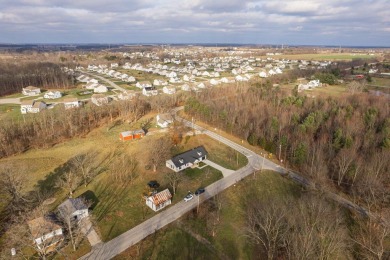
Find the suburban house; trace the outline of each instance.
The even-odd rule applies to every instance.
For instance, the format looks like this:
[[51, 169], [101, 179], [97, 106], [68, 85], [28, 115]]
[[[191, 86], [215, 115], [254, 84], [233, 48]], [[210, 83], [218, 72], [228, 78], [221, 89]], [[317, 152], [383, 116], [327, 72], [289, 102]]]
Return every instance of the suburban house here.
[[29, 86], [27, 87], [22, 89], [22, 94], [28, 96], [36, 96], [40, 94], [41, 92], [40, 88], [38, 88], [33, 86]]
[[174, 94], [176, 93], [176, 89], [173, 87], [170, 88], [165, 86], [164, 88], [163, 86], [163, 93], [168, 94]]
[[146, 198], [146, 205], [150, 207], [152, 210], [157, 211], [162, 209], [167, 206], [171, 204], [171, 200], [172, 196], [169, 190], [170, 189], [166, 189], [162, 191]]
[[104, 104], [107, 104], [109, 101], [108, 97], [103, 95], [104, 94], [93, 94], [91, 97], [91, 99], [92, 103], [93, 103], [98, 106], [100, 106]]
[[72, 199], [74, 198], [69, 198], [59, 205], [58, 208], [59, 213], [64, 219], [73, 218], [73, 219], [78, 221], [86, 217], [88, 217], [88, 206], [86, 205], [82, 199], [78, 198]]
[[148, 87], [150, 87], [153, 85], [148, 81], [141, 81], [143, 82], [138, 82], [136, 83], [136, 87], [140, 88], [141, 89]]
[[178, 172], [187, 168], [192, 167], [196, 165], [200, 162], [206, 159], [208, 153], [207, 152], [203, 146], [198, 146], [200, 147], [193, 148], [193, 149], [177, 155], [172, 158], [171, 159], [166, 161], [166, 167], [170, 168], [176, 172]]
[[49, 91], [44, 94], [44, 98], [49, 99], [57, 99], [62, 97], [62, 96], [61, 92], [57, 91]]
[[142, 91], [142, 94], [146, 96], [158, 95], [158, 90], [154, 87], [144, 87]]
[[77, 98], [65, 98], [63, 101], [63, 103], [65, 107], [65, 109], [67, 109], [76, 108], [80, 106], [80, 104]]
[[105, 86], [100, 84], [95, 88], [94, 89], [94, 93], [104, 93], [108, 91], [108, 88]]
[[157, 125], [161, 127], [162, 128], [166, 128], [173, 122], [173, 118], [172, 115], [168, 114], [158, 114], [156, 117]]
[[59, 244], [64, 238], [62, 228], [51, 220], [43, 217], [40, 217], [27, 222], [32, 236], [37, 248], [42, 251], [48, 253], [54, 251]]
[[38, 113], [44, 109], [48, 108], [47, 107], [46, 103], [42, 101], [28, 100], [26, 100], [21, 102], [21, 112], [22, 114], [33, 113]]
[[119, 139], [123, 141], [131, 140], [135, 139], [139, 139], [145, 136], [145, 131], [141, 129], [139, 130], [129, 131], [121, 132], [119, 136]]
[[137, 95], [133, 92], [127, 91], [123, 92], [122, 92], [118, 95], [118, 99], [123, 100], [130, 100], [136, 96]]

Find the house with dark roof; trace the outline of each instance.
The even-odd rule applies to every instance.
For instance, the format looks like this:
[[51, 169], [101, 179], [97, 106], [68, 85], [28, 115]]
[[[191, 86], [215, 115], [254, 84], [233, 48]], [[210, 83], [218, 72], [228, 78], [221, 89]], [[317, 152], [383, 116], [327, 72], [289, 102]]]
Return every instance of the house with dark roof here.
[[88, 217], [88, 207], [81, 198], [69, 198], [62, 203], [58, 206], [58, 210], [61, 216], [65, 219], [71, 217], [78, 221], [86, 217]]
[[192, 167], [196, 165], [200, 162], [206, 159], [208, 153], [204, 147], [203, 146], [199, 146], [183, 153], [179, 154], [175, 156], [169, 160], [166, 161], [166, 166], [176, 172], [178, 172], [187, 168]]

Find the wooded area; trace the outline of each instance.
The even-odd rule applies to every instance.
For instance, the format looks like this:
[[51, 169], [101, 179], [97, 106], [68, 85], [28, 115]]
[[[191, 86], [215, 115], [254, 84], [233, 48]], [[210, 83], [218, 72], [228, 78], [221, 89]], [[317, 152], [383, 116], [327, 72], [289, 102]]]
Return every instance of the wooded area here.
[[365, 95], [353, 95], [337, 98], [324, 98], [318, 97], [312, 99], [295, 92], [291, 94], [269, 86], [254, 82], [253, 86], [237, 86], [237, 88], [224, 88], [212, 89], [199, 93], [188, 100], [185, 106], [186, 113], [248, 141], [251, 145], [258, 145], [275, 155], [290, 167], [298, 170], [317, 182], [329, 187], [340, 189], [359, 200], [371, 208], [388, 207], [390, 200], [390, 171], [390, 105], [387, 99]]
[[4, 121], [0, 126], [0, 158], [25, 151], [31, 148], [36, 148], [49, 147], [64, 140], [81, 135], [86, 134], [92, 130], [121, 116], [121, 120], [127, 120], [133, 123], [150, 110], [150, 104], [142, 100], [137, 99], [130, 101], [113, 102], [103, 107], [94, 106], [76, 109], [66, 110], [62, 107], [29, 116], [25, 121]]
[[37, 87], [60, 89], [72, 88], [74, 84], [72, 76], [64, 72], [58, 64], [47, 62], [30, 62], [16, 63], [0, 62], [0, 96], [2, 96], [21, 92], [23, 87], [26, 87], [31, 85]]

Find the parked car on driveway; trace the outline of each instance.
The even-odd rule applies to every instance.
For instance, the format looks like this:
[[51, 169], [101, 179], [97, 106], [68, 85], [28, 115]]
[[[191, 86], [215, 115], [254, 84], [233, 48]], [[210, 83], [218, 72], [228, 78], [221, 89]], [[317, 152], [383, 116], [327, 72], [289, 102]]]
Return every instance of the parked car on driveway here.
[[199, 195], [205, 192], [205, 189], [204, 188], [200, 188], [195, 191], [195, 195]]
[[184, 199], [185, 202], [190, 201], [192, 199], [193, 199], [194, 196], [193, 196], [192, 192], [189, 192]]

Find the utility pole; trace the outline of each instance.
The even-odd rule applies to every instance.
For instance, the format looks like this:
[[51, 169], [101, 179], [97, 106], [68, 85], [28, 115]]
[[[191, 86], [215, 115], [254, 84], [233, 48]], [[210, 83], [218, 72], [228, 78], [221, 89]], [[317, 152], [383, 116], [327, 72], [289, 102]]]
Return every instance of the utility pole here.
[[279, 162], [281, 159], [281, 149], [282, 145], [280, 143], [279, 146], [279, 154], [278, 158], [279, 156]]

